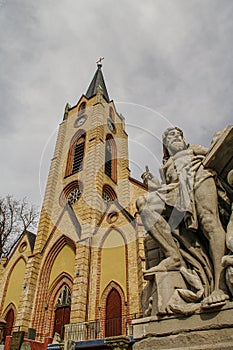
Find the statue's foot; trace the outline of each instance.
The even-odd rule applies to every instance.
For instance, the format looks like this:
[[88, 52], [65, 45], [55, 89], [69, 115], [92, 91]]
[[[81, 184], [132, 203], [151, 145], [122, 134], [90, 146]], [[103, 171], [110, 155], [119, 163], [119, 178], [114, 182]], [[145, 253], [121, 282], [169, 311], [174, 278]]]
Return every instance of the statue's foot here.
[[177, 257], [168, 257], [160, 262], [158, 265], [144, 271], [143, 274], [145, 279], [149, 279], [157, 272], [177, 271], [180, 269], [181, 265], [181, 260]]
[[225, 292], [221, 290], [214, 290], [211, 294], [202, 301], [202, 308], [206, 309], [210, 308], [219, 307], [225, 305], [227, 300], [229, 300], [229, 295], [225, 294]]

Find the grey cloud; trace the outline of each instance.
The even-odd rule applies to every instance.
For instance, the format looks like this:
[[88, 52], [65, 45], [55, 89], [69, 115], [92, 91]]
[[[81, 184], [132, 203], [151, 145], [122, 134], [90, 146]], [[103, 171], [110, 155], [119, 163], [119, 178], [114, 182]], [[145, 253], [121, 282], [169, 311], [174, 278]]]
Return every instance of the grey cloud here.
[[[87, 87], [96, 69], [95, 62], [99, 56], [104, 56], [103, 70], [110, 97], [116, 101], [117, 109], [125, 116], [129, 135], [129, 146], [132, 174], [138, 178], [146, 163], [156, 173], [161, 157], [161, 133], [170, 123], [181, 126], [190, 142], [208, 145], [214, 132], [232, 123], [233, 104], [231, 95], [233, 78], [232, 57], [233, 3], [229, 0], [158, 0], [134, 1], [88, 0], [46, 1], [34, 2], [27, 0], [7, 0], [0, 5], [0, 23], [1, 90], [0, 147], [5, 150], [2, 160], [5, 165], [0, 184], [0, 192], [15, 193], [20, 197], [28, 196], [36, 203], [41, 203], [39, 179], [40, 158], [45, 145], [61, 120], [65, 104], [69, 102], [74, 105]], [[43, 183], [47, 174], [54, 141], [47, 151], [43, 161]], [[137, 128], [144, 128], [143, 132]]]

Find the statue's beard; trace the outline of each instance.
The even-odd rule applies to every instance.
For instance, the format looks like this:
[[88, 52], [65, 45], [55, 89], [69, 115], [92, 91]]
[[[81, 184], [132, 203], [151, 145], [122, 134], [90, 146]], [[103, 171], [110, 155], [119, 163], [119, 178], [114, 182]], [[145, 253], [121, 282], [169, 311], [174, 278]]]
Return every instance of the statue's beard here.
[[176, 140], [172, 142], [169, 146], [168, 150], [170, 155], [172, 155], [176, 153], [185, 149], [186, 149], [186, 147], [183, 141]]

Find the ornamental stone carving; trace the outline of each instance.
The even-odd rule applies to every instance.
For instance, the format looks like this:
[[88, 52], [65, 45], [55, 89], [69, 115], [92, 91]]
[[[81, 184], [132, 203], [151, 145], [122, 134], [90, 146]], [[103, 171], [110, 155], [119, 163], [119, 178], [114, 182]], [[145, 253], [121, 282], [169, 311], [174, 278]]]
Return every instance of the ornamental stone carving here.
[[145, 241], [146, 267], [144, 277], [148, 282], [142, 296], [143, 307], [145, 316], [160, 314], [179, 314], [190, 315], [201, 309], [220, 308], [232, 298], [233, 294], [233, 216], [232, 212], [233, 190], [233, 125], [216, 134], [209, 149], [199, 145], [189, 145], [185, 139], [182, 130], [176, 127], [168, 128], [163, 135], [163, 163], [160, 169], [161, 182], [147, 169], [142, 175], [143, 181], [148, 187], [148, 194], [138, 198], [136, 204], [147, 233]]

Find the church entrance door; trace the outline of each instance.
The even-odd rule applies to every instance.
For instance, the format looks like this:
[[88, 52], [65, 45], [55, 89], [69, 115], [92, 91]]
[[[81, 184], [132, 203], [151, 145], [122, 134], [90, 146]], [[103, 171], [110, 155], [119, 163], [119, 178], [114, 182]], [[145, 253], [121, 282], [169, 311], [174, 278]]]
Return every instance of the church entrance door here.
[[62, 340], [64, 337], [64, 328], [65, 324], [69, 324], [70, 320], [70, 306], [66, 306], [64, 307], [58, 307], [55, 311], [54, 331], [54, 335], [55, 333], [56, 332], [60, 334]]
[[53, 335], [58, 332], [60, 335], [61, 339], [64, 339], [64, 334], [65, 328], [64, 326], [70, 322], [71, 298], [71, 292], [67, 285], [63, 285], [59, 293], [55, 309], [54, 330]]
[[105, 337], [115, 336], [123, 334], [122, 333], [122, 304], [121, 297], [117, 290], [113, 288], [108, 295], [106, 303], [106, 314], [105, 333]]
[[12, 308], [11, 307], [7, 313], [6, 318], [5, 316], [6, 324], [5, 329], [3, 334], [3, 338], [5, 341], [6, 336], [12, 335], [11, 334], [13, 329], [14, 321], [14, 312]]

